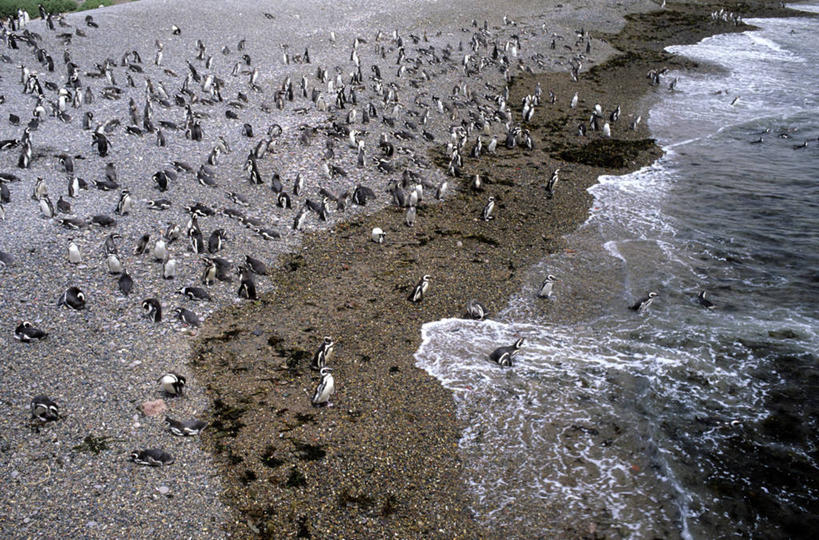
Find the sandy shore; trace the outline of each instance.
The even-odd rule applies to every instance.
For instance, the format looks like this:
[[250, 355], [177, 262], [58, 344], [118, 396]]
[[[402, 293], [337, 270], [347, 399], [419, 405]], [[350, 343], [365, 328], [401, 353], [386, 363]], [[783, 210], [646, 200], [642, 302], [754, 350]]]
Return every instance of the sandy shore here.
[[[145, 73], [119, 66], [114, 70], [126, 97], [71, 110], [71, 123], [48, 118], [33, 135], [35, 157], [30, 170], [17, 170], [17, 149], [0, 154], [3, 171], [17, 174], [0, 228], [0, 249], [15, 258], [2, 272], [0, 402], [9, 412], [0, 419], [0, 480], [9, 487], [0, 500], [0, 529], [5, 537], [221, 537], [225, 536], [488, 537], [525, 531], [483, 531], [471, 513], [457, 445], [461, 433], [450, 394], [413, 364], [423, 322], [462, 315], [467, 299], [477, 297], [494, 312], [520, 287], [526, 269], [546, 254], [566, 247], [561, 237], [586, 219], [590, 198], [586, 190], [600, 174], [623, 173], [650, 162], [659, 154], [643, 127], [628, 131], [629, 121], [645, 112], [646, 72], [653, 67], [688, 67], [660, 52], [664, 46], [738, 28], [707, 23], [712, 6], [671, 6], [663, 12], [637, 16], [616, 36], [623, 14], [653, 8], [649, 1], [600, 6], [598, 1], [544, 6], [531, 2], [502, 8], [515, 23], [505, 25], [495, 4], [454, 6], [437, 2], [402, 4], [385, 13], [380, 5], [343, 3], [330, 13], [318, 1], [267, 10], [250, 1], [193, 11], [194, 2], [143, 1], [91, 12], [101, 28], [84, 26], [85, 12], [65, 19], [88, 35], [71, 43], [72, 58], [87, 72], [98, 62], [138, 48]], [[399, 19], [402, 33], [427, 36], [436, 48], [468, 46], [474, 17], [503, 43], [519, 34], [522, 60], [544, 76], [513, 69], [509, 103], [519, 119], [519, 102], [540, 82], [545, 95], [552, 89], [557, 103], [541, 105], [529, 127], [535, 143], [533, 151], [499, 149], [498, 156], [464, 160], [463, 180], [449, 178], [450, 194], [443, 203], [423, 200], [414, 229], [404, 226], [404, 210], [391, 207], [384, 189], [390, 177], [375, 169], [379, 137], [384, 125], [363, 126], [371, 165], [356, 170], [354, 151], [338, 140], [336, 162], [355, 176], [327, 178], [319, 170], [326, 129], [347, 112], [319, 114], [308, 99], [276, 111], [271, 95], [286, 77], [315, 79], [316, 65], [349, 67], [349, 48], [356, 34], [373, 40], [376, 28], [389, 33]], [[145, 77], [178, 89], [199, 36], [215, 59], [213, 73], [225, 77], [231, 100], [239, 90], [251, 94], [238, 122], [225, 120], [226, 104], [198, 104], [207, 137], [200, 144], [168, 131], [169, 147], [158, 150], [151, 134], [140, 137], [114, 131], [112, 156], [103, 159], [89, 151], [90, 133], [78, 128], [84, 110], [92, 110], [100, 123], [118, 117], [126, 126], [128, 96], [143, 104]], [[283, 238], [271, 243], [222, 214], [200, 220], [204, 229], [226, 228], [230, 237], [221, 255], [236, 265], [249, 253], [271, 264], [271, 275], [258, 278], [261, 301], [236, 303], [236, 280], [209, 288], [215, 302], [197, 305], [173, 293], [179, 287], [198, 284], [202, 264], [183, 239], [170, 247], [181, 268], [174, 281], [160, 279], [160, 264], [131, 253], [137, 238], [174, 222], [185, 227], [185, 205], [198, 201], [220, 210], [234, 206], [224, 197], [230, 189], [252, 201], [245, 212], [278, 230]], [[36, 177], [44, 176], [53, 200], [65, 193], [66, 178], [55, 157], [61, 151], [77, 156], [77, 175], [99, 180], [106, 161], [116, 161], [122, 183], [138, 200], [137, 211], [116, 218], [123, 261], [138, 285], [131, 297], [120, 296], [100, 250], [109, 229], [65, 230], [38, 215], [38, 204], [29, 198]], [[409, 150], [395, 164], [418, 170], [433, 186], [445, 181], [443, 148], [451, 125], [461, 121], [474, 106], [463, 101], [454, 118], [433, 114], [427, 127], [437, 141], [393, 141]], [[358, 183], [370, 186], [378, 195], [369, 205], [331, 213], [328, 224], [310, 218], [303, 234], [290, 228], [296, 209], [323, 186], [337, 193]], [[202, 164], [221, 134], [233, 150], [217, 164], [218, 189], [202, 186], [187, 174], [165, 195], [154, 190], [150, 176], [174, 158]], [[449, 96], [463, 52], [453, 52], [453, 61], [430, 67], [428, 87], [413, 74], [417, 88], [396, 79], [392, 60], [381, 60], [385, 80], [401, 83], [402, 102], [431, 105], [431, 95]], [[335, 408], [312, 409], [308, 398], [317, 380], [306, 364], [325, 334], [337, 339]], [[40, 69], [29, 49], [10, 50], [0, 87], [7, 100], [1, 111], [27, 119], [36, 100], [20, 92], [18, 63]], [[212, 423], [199, 442], [170, 436], [160, 417], [143, 417], [139, 404], [164, 397], [173, 417], [201, 417]], [[242, 169], [248, 150], [274, 121], [284, 129], [274, 152], [261, 162], [267, 186], [250, 186]], [[610, 138], [575, 135], [596, 103], [624, 111]], [[42, 427], [28, 423], [29, 398], [45, 392], [59, 403], [65, 419]], [[296, 172], [304, 174], [306, 187], [292, 211], [278, 210], [268, 180], [275, 169], [289, 192]], [[77, 217], [111, 213], [119, 193], [92, 190], [71, 201]], [[243, 79], [229, 77], [242, 38], [268, 92], [254, 93]], [[496, 65], [470, 81], [476, 105], [495, 106], [490, 98], [504, 86]], [[140, 468], [126, 461], [132, 449], [164, 447], [177, 461], [165, 469]], [[185, 399], [169, 399], [155, 384], [159, 375], [173, 368], [189, 377]], [[56, 299], [71, 284], [90, 294], [89, 308], [78, 313], [55, 307]], [[172, 321], [171, 309], [179, 304], [209, 317], [199, 335]], [[43, 343], [20, 344], [11, 331], [24, 318], [51, 333]], [[166, 320], [156, 326], [141, 317], [140, 302], [150, 295], [162, 299]], [[433, 275], [429, 296], [418, 306], [406, 302], [408, 291], [423, 274]], [[284, 64], [279, 44], [290, 43], [293, 55], [309, 44], [313, 65]], [[29, 27], [45, 36], [44, 46], [57, 60], [64, 45], [37, 20]], [[554, 199], [545, 200], [543, 185], [557, 166], [561, 177]], [[486, 223], [477, 218], [490, 194], [497, 199], [496, 219]], [[85, 255], [81, 265], [69, 265], [64, 251], [72, 238]], [[145, 207], [145, 199], [171, 198], [173, 208], [160, 214]], [[579, 82], [569, 79], [569, 58], [585, 56]], [[150, 65], [157, 38], [165, 42], [164, 68]], [[487, 180], [482, 193], [471, 193], [466, 179], [478, 172]], [[161, 118], [180, 121], [185, 110], [156, 106]], [[305, 124], [319, 129], [311, 146], [299, 143]], [[569, 523], [566, 537], [585, 535], [592, 524]], [[383, 246], [368, 241], [373, 225], [388, 232]], [[22, 129], [2, 120], [2, 138], [18, 138]], [[361, 51], [363, 68], [378, 58], [371, 43]], [[592, 33], [590, 53], [575, 36], [580, 27]], [[251, 122], [257, 133], [252, 142], [241, 136], [241, 122]], [[64, 64], [58, 59], [58, 74], [41, 76], [65, 84]], [[614, 46], [627, 53], [599, 67]], [[404, 36], [408, 58], [422, 46]], [[778, 14], [754, 5], [744, 16]], [[489, 132], [503, 138], [503, 123], [493, 122]], [[392, 59], [398, 50], [388, 36], [383, 39]], [[581, 96], [576, 110], [567, 108], [574, 91]], [[181, 38], [170, 35], [171, 23], [184, 28]], [[106, 84], [87, 78], [97, 93]], [[560, 508], [543, 508], [552, 517]]]
[[[590, 198], [586, 190], [602, 174], [623, 174], [653, 161], [660, 154], [642, 126], [633, 132], [626, 128], [637, 115], [646, 115], [647, 93], [668, 90], [648, 86], [648, 70], [697, 68], [661, 51], [667, 44], [692, 43], [712, 33], [744, 29], [707, 23], [712, 6], [676, 4], [661, 12], [631, 16], [620, 34], [600, 36], [623, 53], [587, 72], [576, 83], [565, 73], [516, 77], [509, 101], [516, 104], [538, 84], [555, 92], [557, 103], [540, 107], [535, 121], [528, 125], [536, 142], [534, 151], [500, 151], [498, 156], [467, 161], [458, 192], [442, 204], [419, 207], [419, 224], [411, 229], [403, 225], [403, 212], [393, 207], [308, 237], [299, 253], [284, 258], [271, 277], [280, 286], [259, 304], [224, 311], [205, 329], [194, 366], [220, 404], [213, 415], [221, 430], [213, 430], [204, 440], [215, 452], [228, 485], [228, 498], [241, 515], [234, 528], [238, 534], [385, 537], [399, 530], [402, 537], [449, 537], [538, 536], [538, 531], [482, 530], [469, 513], [457, 445], [460, 433], [451, 396], [414, 365], [413, 353], [420, 344], [420, 326], [427, 321], [464, 315], [467, 299], [479, 298], [493, 313], [521, 286], [525, 270], [548, 253], [567, 248], [561, 238], [586, 219]], [[306, 365], [325, 334], [338, 341], [333, 365], [338, 390], [333, 409], [312, 409], [306, 397], [318, 380]], [[609, 110], [619, 104], [623, 112], [610, 140], [596, 134], [579, 138], [576, 125], [585, 122], [597, 102]], [[562, 538], [618, 534], [597, 523], [577, 523], [568, 516]], [[420, 305], [411, 304], [405, 297], [422, 274], [431, 274], [430, 292]], [[555, 168], [561, 168], [561, 184], [553, 200], [545, 197], [544, 184]], [[489, 223], [477, 219], [489, 195], [498, 201], [497, 218]], [[470, 192], [468, 178], [477, 172], [489, 179], [482, 193]], [[384, 246], [369, 241], [369, 231], [376, 225], [388, 233]], [[537, 511], [552, 523], [561, 511], [558, 501]], [[582, 96], [576, 109], [567, 106], [574, 92]], [[433, 149], [432, 156], [443, 167], [446, 160]], [[778, 13], [758, 7], [757, 15]], [[561, 319], [570, 320], [577, 314], [563, 313]]]

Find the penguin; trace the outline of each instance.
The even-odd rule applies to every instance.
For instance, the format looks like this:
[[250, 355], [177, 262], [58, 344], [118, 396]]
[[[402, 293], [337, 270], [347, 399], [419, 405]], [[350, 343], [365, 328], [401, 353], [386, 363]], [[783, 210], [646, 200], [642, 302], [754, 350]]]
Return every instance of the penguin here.
[[163, 270], [162, 275], [164, 279], [174, 279], [177, 274], [177, 267], [178, 265], [176, 259], [169, 258], [166, 254], [166, 258], [163, 264]]
[[57, 202], [56, 206], [59, 213], [67, 214], [71, 214], [71, 204], [60, 196]]
[[43, 195], [39, 200], [39, 204], [42, 215], [46, 218], [53, 218], [56, 214], [53, 204], [50, 199], [48, 195]]
[[155, 261], [164, 262], [168, 256], [168, 250], [167, 252], [166, 242], [161, 234], [157, 239], [155, 243], [152, 251], [152, 255]]
[[150, 240], [150, 235], [146, 233], [146, 234], [142, 235], [138, 241], [136, 246], [133, 252], [134, 255], [142, 255], [146, 250], [148, 244]]
[[310, 368], [314, 370], [320, 370], [325, 367], [326, 364], [329, 360], [333, 353], [335, 343], [331, 337], [326, 336], [319, 348], [315, 352], [310, 365]]
[[251, 300], [257, 300], [256, 285], [251, 272], [245, 267], [243, 266], [238, 269], [238, 273], [240, 277], [240, 284], [238, 292], [239, 297]]
[[489, 359], [501, 366], [506, 367], [511, 367], [515, 356], [524, 343], [524, 338], [518, 338], [513, 345], [509, 346], [500, 347], [496, 349], [489, 355]]
[[223, 229], [215, 229], [211, 234], [208, 241], [208, 252], [212, 254], [220, 251], [223, 247], [223, 241], [228, 237]]
[[405, 224], [409, 227], [413, 227], [416, 222], [417, 211], [415, 206], [409, 206], [405, 215]]
[[697, 297], [698, 304], [706, 309], [710, 310], [716, 308], [715, 304], [706, 298], [706, 290], [701, 290]]
[[30, 407], [32, 415], [32, 419], [35, 419], [43, 423], [59, 420], [59, 409], [57, 404], [47, 396], [43, 395], [38, 395], [31, 399]]
[[194, 436], [200, 434], [202, 430], [206, 428], [208, 425], [205, 421], [194, 419], [183, 421], [178, 421], [166, 416], [165, 421], [168, 425], [168, 431], [175, 436]]
[[658, 296], [658, 293], [653, 291], [648, 293], [648, 295], [642, 298], [628, 308], [639, 313], [643, 313], [651, 304], [656, 296]]
[[422, 301], [428, 289], [429, 285], [429, 280], [431, 276], [425, 274], [415, 286], [408, 299], [413, 303], [417, 303]]
[[133, 462], [139, 465], [158, 467], [172, 464], [174, 462], [174, 458], [168, 453], [160, 449], [154, 449], [136, 450], [132, 452], [129, 459]]
[[246, 255], [246, 265], [249, 270], [258, 275], [268, 275], [269, 271], [267, 267], [262, 261], [248, 255]]
[[68, 251], [68, 259], [71, 264], [78, 264], [82, 262], [82, 256], [78, 247], [73, 240], [69, 242]]
[[492, 213], [494, 209], [495, 205], [495, 197], [490, 196], [487, 203], [483, 209], [481, 216], [482, 221], [489, 221], [493, 219]]
[[203, 261], [205, 265], [205, 269], [202, 276], [202, 283], [207, 286], [209, 286], [213, 284], [216, 278], [217, 270], [215, 263], [211, 259], [206, 257]]
[[466, 307], [468, 316], [473, 319], [478, 320], [483, 320], [488, 314], [488, 310], [480, 303], [474, 299], [470, 299], [468, 302]]
[[20, 341], [26, 343], [30, 342], [33, 340], [44, 340], [48, 335], [48, 333], [34, 326], [29, 321], [22, 321], [15, 329], [14, 334], [15, 338]]
[[305, 221], [310, 211], [306, 205], [301, 208], [297, 214], [294, 219], [293, 225], [292, 229], [297, 231], [302, 229]]
[[157, 381], [161, 386], [162, 390], [167, 394], [174, 396], [182, 396], [184, 387], [186, 384], [186, 378], [178, 373], [171, 371], [160, 377]]
[[174, 313], [179, 320], [185, 325], [194, 327], [198, 327], [202, 324], [199, 319], [194, 312], [182, 307], [177, 307], [174, 311]]
[[559, 180], [559, 173], [560, 169], [556, 168], [553, 172], [548, 182], [546, 187], [547, 197], [551, 199], [554, 195], [554, 189]]
[[176, 291], [177, 294], [181, 294], [187, 297], [188, 299], [196, 301], [212, 301], [212, 298], [206, 290], [202, 288], [198, 287], [183, 287]]
[[376, 227], [372, 229], [371, 236], [372, 241], [378, 244], [383, 244], [385, 237], [385, 233], [380, 227]]
[[537, 294], [538, 298], [550, 298], [552, 294], [554, 282], [558, 280], [556, 277], [550, 274], [544, 279], [539, 290]]
[[126, 189], [121, 191], [120, 197], [117, 204], [115, 211], [118, 215], [125, 215], [129, 214], [131, 209], [132, 209], [133, 203], [129, 190]]
[[116, 253], [110, 253], [107, 258], [106, 262], [108, 271], [108, 273], [114, 275], [122, 273], [124, 268], [118, 257]]
[[145, 312], [145, 316], [152, 322], [156, 323], [161, 322], [162, 318], [162, 310], [161, 303], [155, 298], [147, 298], [142, 303], [142, 308]]
[[86, 304], [85, 294], [76, 286], [72, 286], [65, 291], [60, 298], [57, 305], [60, 306], [66, 306], [78, 311], [84, 309]]
[[118, 280], [118, 288], [124, 296], [128, 296], [133, 290], [134, 285], [134, 281], [125, 269], [123, 269]]
[[286, 192], [283, 191], [277, 195], [277, 206], [281, 208], [288, 209], [292, 208], [292, 205], [290, 197]]
[[327, 406], [331, 408], [332, 404], [329, 400], [335, 390], [334, 378], [332, 374], [332, 368], [324, 367], [320, 369], [321, 380], [315, 390], [311, 399], [311, 403], [315, 407]]

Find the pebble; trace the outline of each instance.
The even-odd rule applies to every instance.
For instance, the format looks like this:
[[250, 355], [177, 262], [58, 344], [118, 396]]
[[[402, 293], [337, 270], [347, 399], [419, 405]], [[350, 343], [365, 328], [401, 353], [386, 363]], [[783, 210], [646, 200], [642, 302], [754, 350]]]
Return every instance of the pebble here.
[[166, 495], [170, 492], [170, 488], [167, 488], [169, 487], [163, 485], [158, 487], [157, 490], [161, 495]]

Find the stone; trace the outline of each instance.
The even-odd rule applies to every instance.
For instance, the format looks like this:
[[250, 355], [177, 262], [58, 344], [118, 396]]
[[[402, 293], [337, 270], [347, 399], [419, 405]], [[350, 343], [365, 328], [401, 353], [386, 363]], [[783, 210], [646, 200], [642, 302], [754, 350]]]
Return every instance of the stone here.
[[167, 411], [167, 405], [163, 399], [156, 399], [158, 400], [147, 401], [142, 404], [140, 408], [144, 415], [150, 417], [156, 416], [162, 414]]

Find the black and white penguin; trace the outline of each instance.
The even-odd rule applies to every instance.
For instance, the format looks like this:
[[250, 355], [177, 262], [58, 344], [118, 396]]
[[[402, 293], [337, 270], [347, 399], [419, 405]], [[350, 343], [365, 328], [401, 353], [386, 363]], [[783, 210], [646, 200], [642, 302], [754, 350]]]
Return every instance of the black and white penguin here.
[[246, 265], [249, 270], [258, 275], [268, 275], [269, 271], [265, 263], [260, 260], [246, 254]]
[[181, 396], [187, 379], [183, 376], [175, 372], [168, 372], [159, 378], [157, 381], [161, 386], [163, 391], [168, 394], [174, 396]]
[[58, 302], [57, 306], [66, 306], [76, 310], [81, 310], [85, 308], [86, 302], [84, 293], [76, 286], [71, 286], [63, 293]]
[[488, 221], [494, 219], [492, 215], [495, 205], [495, 197], [490, 196], [487, 203], [483, 209], [481, 216], [482, 221]]
[[150, 240], [150, 234], [146, 234], [142, 235], [138, 241], [134, 249], [133, 254], [136, 255], [141, 255], [145, 252], [147, 247]]
[[224, 241], [227, 237], [225, 230], [220, 228], [214, 230], [211, 234], [208, 241], [208, 252], [212, 254], [222, 250]]
[[332, 355], [335, 343], [331, 337], [327, 336], [314, 354], [311, 363], [310, 368], [314, 370], [320, 370], [325, 367], [326, 364]]
[[34, 326], [29, 321], [22, 321], [15, 329], [14, 334], [16, 339], [26, 343], [35, 340], [41, 340], [47, 337], [48, 333]]
[[238, 291], [238, 297], [253, 300], [257, 300], [256, 285], [253, 275], [248, 268], [243, 266], [238, 268], [238, 273], [240, 277], [240, 285]]
[[428, 289], [430, 276], [425, 274], [416, 285], [410, 295], [408, 299], [412, 302], [417, 303], [422, 301]]
[[470, 299], [468, 302], [466, 307], [468, 316], [473, 319], [478, 320], [482, 320], [488, 315], [488, 310], [480, 303], [474, 299]]
[[378, 244], [383, 244], [385, 237], [385, 233], [380, 227], [376, 227], [372, 229], [371, 236], [372, 241]]
[[182, 307], [178, 307], [173, 311], [176, 316], [183, 324], [194, 327], [198, 327], [202, 324], [196, 314], [192, 311]]
[[146, 317], [150, 320], [155, 323], [161, 322], [162, 318], [162, 309], [161, 304], [158, 299], [154, 298], [147, 298], [142, 303], [142, 309], [144, 310]]
[[552, 294], [553, 290], [554, 283], [558, 279], [554, 276], [549, 273], [542, 283], [537, 295], [540, 298], [550, 298]]
[[335, 391], [334, 378], [332, 374], [332, 368], [324, 367], [320, 369], [321, 380], [315, 390], [311, 399], [311, 402], [314, 407], [329, 406], [333, 404], [329, 401], [331, 396]]
[[160, 449], [147, 449], [143, 450], [136, 450], [132, 452], [129, 459], [136, 464], [155, 467], [163, 466], [172, 464], [174, 462], [174, 458], [168, 453]]
[[123, 269], [118, 280], [118, 288], [124, 296], [128, 296], [133, 290], [134, 285], [134, 281], [128, 273], [127, 270]]
[[518, 338], [513, 345], [509, 346], [499, 347], [492, 352], [489, 357], [492, 361], [503, 367], [511, 367], [515, 356], [524, 343], [524, 338]]
[[191, 300], [198, 301], [212, 301], [212, 298], [208, 292], [204, 289], [200, 287], [183, 287], [176, 291], [177, 294], [181, 294], [185, 296]]
[[115, 211], [118, 215], [125, 215], [129, 214], [133, 206], [133, 201], [130, 195], [130, 191], [126, 189], [121, 191], [120, 197], [117, 204]]
[[639, 313], [643, 313], [651, 304], [656, 296], [659, 294], [653, 291], [648, 293], [648, 295], [642, 298], [628, 308]]
[[713, 309], [716, 307], [715, 304], [706, 298], [706, 294], [707, 294], [706, 290], [702, 290], [698, 295], [697, 300], [700, 306], [704, 307], [706, 309]]
[[32, 416], [32, 418], [44, 423], [47, 422], [59, 420], [59, 409], [56, 403], [48, 397], [44, 395], [36, 395], [31, 401], [30, 405]]
[[168, 429], [174, 436], [194, 436], [200, 434], [202, 430], [206, 428], [208, 424], [204, 421], [196, 419], [182, 421], [178, 421], [166, 416], [165, 421], [168, 425]]

